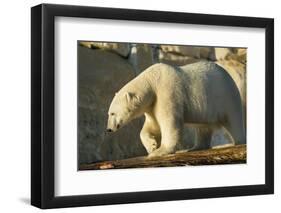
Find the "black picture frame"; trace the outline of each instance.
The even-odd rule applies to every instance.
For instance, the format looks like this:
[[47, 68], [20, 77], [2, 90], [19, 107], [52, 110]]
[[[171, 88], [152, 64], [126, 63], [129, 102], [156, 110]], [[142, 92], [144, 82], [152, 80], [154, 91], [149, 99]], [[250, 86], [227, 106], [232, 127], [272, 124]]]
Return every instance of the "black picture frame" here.
[[[274, 193], [274, 19], [250, 17], [215, 15], [171, 12], [107, 8], [97, 7], [75, 6], [46, 4], [42, 4], [31, 8], [31, 102], [31, 204], [43, 209], [50, 208], [70, 207], [113, 204], [147, 202], [177, 200], [207, 198], [269, 194]], [[258, 185], [232, 186], [210, 188], [188, 189], [122, 193], [63, 196], [56, 197], [54, 194], [55, 184], [54, 180], [55, 176], [54, 166], [55, 120], [55, 102], [54, 97], [55, 93], [54, 76], [54, 21], [57, 16], [68, 17], [93, 18], [120, 20], [124, 20], [191, 24], [261, 28], [265, 29], [266, 35], [265, 62], [266, 82], [266, 108], [265, 112], [266, 116], [265, 157], [265, 184]]]

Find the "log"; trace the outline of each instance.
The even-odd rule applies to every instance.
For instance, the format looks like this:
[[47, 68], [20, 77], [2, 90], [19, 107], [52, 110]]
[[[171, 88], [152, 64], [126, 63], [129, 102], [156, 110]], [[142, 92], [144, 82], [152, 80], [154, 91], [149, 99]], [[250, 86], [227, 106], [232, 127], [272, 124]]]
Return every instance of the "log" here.
[[237, 164], [246, 163], [246, 145], [237, 145], [228, 147], [216, 149], [212, 149], [197, 151], [184, 152], [172, 154], [167, 155], [159, 157], [153, 157], [149, 158], [146, 156], [132, 158], [119, 160], [98, 162], [89, 164], [83, 164], [79, 166], [79, 170], [90, 170], [111, 169], [134, 168], [164, 167], [185, 166], [213, 165], [222, 164]]

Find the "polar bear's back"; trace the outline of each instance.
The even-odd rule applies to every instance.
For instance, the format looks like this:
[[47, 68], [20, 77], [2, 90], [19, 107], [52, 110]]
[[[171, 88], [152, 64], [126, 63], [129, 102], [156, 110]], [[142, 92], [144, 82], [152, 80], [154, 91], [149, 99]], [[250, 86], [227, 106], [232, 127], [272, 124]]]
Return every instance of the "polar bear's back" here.
[[214, 62], [204, 61], [200, 61], [195, 63], [182, 66], [172, 66], [167, 64], [161, 63], [155, 64], [150, 67], [141, 74], [137, 78], [144, 79], [148, 80], [154, 88], [161, 88], [158, 90], [165, 90], [165, 92], [176, 90], [180, 90], [183, 94], [181, 95], [189, 95], [195, 97], [198, 95], [202, 96], [215, 97], [226, 97], [223, 93], [227, 93], [229, 97], [236, 98], [240, 98], [239, 91], [234, 81], [230, 75], [221, 67]]
[[140, 76], [145, 76], [151, 79], [153, 79], [158, 80], [158, 83], [160, 83], [159, 80], [163, 81], [167, 78], [170, 80], [172, 80], [168, 78], [182, 78], [184, 81], [189, 79], [185, 79], [188, 78], [194, 81], [202, 79], [202, 80], [206, 79], [207, 80], [220, 80], [219, 78], [225, 79], [225, 81], [233, 81], [229, 74], [221, 67], [215, 63], [214, 62], [204, 61], [200, 61], [198, 62], [182, 66], [174, 66], [162, 63], [158, 63], [153, 65], [145, 70]]
[[205, 117], [209, 117], [209, 120], [215, 120], [218, 116], [223, 114], [227, 111], [233, 111], [241, 108], [241, 100], [240, 96], [239, 91], [234, 81], [228, 73], [221, 67], [215, 63], [206, 61], [203, 61], [179, 67], [183, 74], [181, 76], [182, 82], [185, 86], [186, 95], [189, 97], [186, 99], [190, 101], [186, 105], [191, 108], [193, 112], [198, 112], [197, 117], [201, 115]]
[[179, 67], [179, 68], [182, 72], [181, 78], [183, 79], [183, 84], [189, 84], [195, 87], [204, 84], [204, 88], [208, 90], [215, 90], [219, 94], [219, 90], [236, 93], [236, 89], [238, 93], [238, 89], [234, 81], [231, 76], [227, 73], [228, 72], [214, 62], [204, 61], [203, 61], [195, 63], [191, 64]]
[[199, 77], [201, 78], [205, 76], [213, 80], [216, 80], [213, 78], [226, 78], [228, 82], [229, 80], [233, 81], [229, 74], [221, 67], [215, 63], [213, 62], [205, 61], [202, 61], [198, 62], [186, 65], [180, 67], [181, 70], [190, 77], [198, 78]]

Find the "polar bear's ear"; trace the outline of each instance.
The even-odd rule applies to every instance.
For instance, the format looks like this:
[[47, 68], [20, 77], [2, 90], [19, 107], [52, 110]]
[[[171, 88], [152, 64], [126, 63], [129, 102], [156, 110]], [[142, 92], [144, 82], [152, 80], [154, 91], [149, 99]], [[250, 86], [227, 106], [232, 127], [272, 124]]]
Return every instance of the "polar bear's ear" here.
[[126, 92], [125, 95], [126, 98], [128, 102], [131, 102], [134, 97], [134, 94], [130, 92]]

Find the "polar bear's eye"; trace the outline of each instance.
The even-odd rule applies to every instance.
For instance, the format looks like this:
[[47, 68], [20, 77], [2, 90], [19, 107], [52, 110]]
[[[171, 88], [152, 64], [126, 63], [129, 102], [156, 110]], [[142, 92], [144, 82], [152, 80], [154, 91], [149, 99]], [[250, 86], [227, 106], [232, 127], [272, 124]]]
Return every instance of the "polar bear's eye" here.
[[110, 113], [111, 116], [115, 115], [115, 113]]

